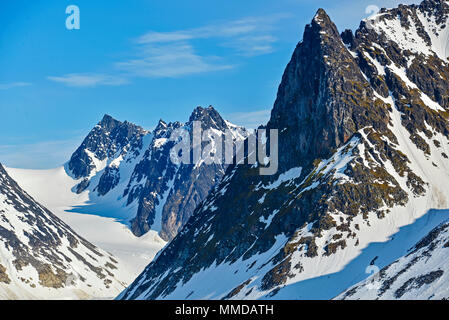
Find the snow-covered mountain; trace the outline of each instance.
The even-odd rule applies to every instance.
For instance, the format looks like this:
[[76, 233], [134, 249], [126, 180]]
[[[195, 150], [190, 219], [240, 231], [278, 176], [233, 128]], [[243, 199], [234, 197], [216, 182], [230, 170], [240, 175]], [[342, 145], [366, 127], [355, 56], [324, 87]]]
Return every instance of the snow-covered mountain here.
[[207, 195], [210, 190], [222, 177], [227, 167], [226, 163], [207, 165], [202, 163], [182, 164], [177, 165], [169, 159], [176, 141], [171, 141], [173, 131], [183, 128], [192, 135], [192, 122], [201, 121], [202, 130], [211, 129], [217, 134], [224, 134], [228, 129], [235, 141], [242, 141], [247, 133], [245, 129], [234, 125], [223, 119], [213, 107], [203, 108], [199, 107], [194, 110], [187, 123], [165, 123], [161, 119], [154, 130], [149, 131], [131, 123], [118, 121], [107, 115], [94, 127], [71, 157], [70, 161], [62, 167], [48, 170], [34, 170], [6, 168], [7, 172], [27, 192], [88, 240], [118, 257], [126, 271], [126, 281], [132, 281], [175, 234], [189, 218], [195, 208]]
[[78, 299], [97, 298], [110, 298], [121, 292], [126, 285], [126, 273], [115, 257], [90, 243], [75, 233], [70, 227], [27, 194], [8, 174], [0, 164], [0, 299], [53, 299], [74, 298]]
[[172, 133], [179, 128], [192, 135], [192, 122], [200, 120], [203, 133], [207, 129], [213, 130], [215, 134], [223, 135], [228, 129], [234, 141], [243, 141], [247, 130], [225, 121], [213, 107], [203, 108], [199, 107], [194, 110], [187, 123], [165, 123], [161, 119], [155, 129], [151, 132], [129, 122], [121, 122], [107, 115], [94, 127], [64, 167], [47, 170], [34, 170], [6, 168], [9, 175], [34, 198], [50, 210], [85, 238], [118, 257], [127, 271], [126, 281], [132, 281], [186, 222], [197, 205], [205, 198], [212, 187], [219, 182], [227, 167], [226, 163], [207, 165], [203, 163], [176, 164], [169, 159], [176, 141], [171, 141]]
[[[449, 208], [447, 189], [449, 182], [449, 69], [448, 58], [449, 3], [441, 0], [425, 0], [419, 5], [402, 5], [395, 9], [384, 9], [373, 18], [362, 22], [354, 35], [349, 29], [340, 34], [324, 10], [320, 9], [305, 30], [303, 39], [297, 46], [283, 76], [267, 129], [279, 129], [279, 172], [273, 176], [259, 176], [257, 166], [243, 164], [230, 166], [222, 180], [199, 206], [183, 229], [147, 267], [131, 286], [120, 295], [119, 299], [253, 299], [261, 298], [283, 299], [331, 299], [366, 277], [370, 266], [383, 268], [402, 256], [424, 235], [448, 217], [445, 209]], [[416, 269], [415, 279], [403, 287], [406, 293], [423, 281], [423, 271]], [[435, 259], [439, 261], [445, 254], [444, 249], [436, 251]]]
[[[141, 237], [135, 236], [127, 226], [112, 216], [106, 207], [100, 205], [95, 208], [99, 211], [94, 211], [90, 203], [88, 192], [77, 193], [72, 191], [80, 181], [74, 179], [68, 175], [66, 166], [53, 169], [40, 170], [5, 168], [9, 175], [30, 195], [73, 229], [81, 236], [97, 246], [111, 253], [120, 260], [122, 267], [127, 271], [126, 278], [127, 283], [132, 282], [135, 278], [153, 258], [156, 254], [166, 243], [155, 231], [151, 231]], [[88, 215], [79, 208], [84, 208], [88, 205], [90, 210]]]
[[449, 220], [447, 220], [436, 227], [410, 249], [404, 256], [385, 267], [368, 279], [353, 287], [337, 297], [336, 299], [405, 299], [409, 300], [416, 299], [432, 299], [445, 300], [449, 299], [449, 266], [448, 262], [449, 248]]
[[[165, 240], [171, 240], [187, 221], [196, 207], [207, 195], [213, 186], [220, 181], [228, 165], [224, 162], [224, 154], [222, 163], [207, 165], [203, 163], [177, 164], [171, 160], [170, 154], [177, 142], [172, 137], [174, 131], [183, 129], [192, 135], [194, 121], [200, 122], [203, 131], [210, 129], [224, 137], [227, 130], [232, 133], [233, 141], [243, 141], [247, 131], [224, 120], [211, 105], [207, 108], [196, 107], [186, 124], [178, 122], [166, 123], [161, 119], [154, 131], [148, 131], [128, 122], [120, 122], [107, 115], [95, 126], [72, 156], [67, 165], [67, 170], [74, 178], [80, 181], [73, 190], [79, 194], [85, 192], [89, 194], [89, 204], [73, 210], [79, 212], [108, 212], [110, 216], [130, 223], [131, 229], [135, 235], [140, 236], [151, 230], [156, 231]], [[212, 138], [210, 143], [214, 143]]]

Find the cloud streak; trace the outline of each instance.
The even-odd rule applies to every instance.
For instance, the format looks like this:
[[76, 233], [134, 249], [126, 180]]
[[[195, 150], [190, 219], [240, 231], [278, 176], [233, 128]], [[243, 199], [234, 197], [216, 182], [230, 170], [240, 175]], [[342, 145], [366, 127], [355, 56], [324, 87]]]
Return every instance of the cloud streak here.
[[167, 32], [160, 32], [150, 31], [137, 39], [137, 43], [143, 44], [152, 43], [171, 42], [175, 41], [199, 39], [216, 38], [227, 38], [239, 36], [257, 32], [262, 33], [271, 30], [274, 23], [281, 19], [288, 17], [286, 14], [278, 14], [266, 17], [251, 17], [215, 24], [208, 25], [203, 27]]
[[277, 38], [271, 35], [251, 35], [237, 38], [223, 44], [223, 46], [234, 48], [238, 54], [248, 57], [251, 57], [271, 53], [275, 50], [272, 44], [276, 42]]
[[150, 31], [138, 38], [135, 43], [142, 44], [151, 44], [174, 43], [181, 41], [189, 41], [197, 39], [221, 39], [225, 41], [222, 45], [228, 47], [234, 48], [238, 53], [242, 53], [247, 56], [252, 56], [274, 52], [272, 45], [278, 39], [271, 34], [275, 28], [277, 22], [284, 19], [290, 18], [291, 14], [272, 14], [274, 15], [259, 17], [251, 17], [208, 25], [203, 27], [167, 32], [162, 32]]
[[116, 64], [118, 68], [138, 77], [159, 78], [171, 78], [194, 74], [223, 70], [234, 68], [229, 64], [221, 64], [215, 63], [216, 57], [201, 56], [196, 53], [192, 45], [184, 42], [182, 43], [166, 44], [157, 46], [151, 45], [147, 45], [141, 49], [140, 53], [141, 57]]
[[82, 87], [115, 86], [127, 84], [129, 80], [136, 77], [147, 78], [177, 78], [190, 75], [227, 70], [234, 68], [240, 62], [234, 63], [227, 62], [232, 53], [225, 58], [199, 53], [197, 48], [194, 44], [193, 40], [212, 41], [216, 47], [227, 48], [234, 52], [234, 56], [251, 57], [270, 53], [274, 51], [273, 45], [278, 39], [271, 34], [275, 28], [276, 23], [291, 16], [287, 14], [274, 14], [269, 16], [257, 17], [248, 17], [240, 19], [216, 23], [196, 28], [166, 32], [150, 31], [133, 40], [135, 47], [133, 56], [125, 60], [114, 63], [117, 75], [111, 75], [92, 73], [73, 73], [60, 76], [48, 76], [48, 80], [60, 83], [70, 87]]
[[102, 74], [86, 73], [74, 73], [61, 76], [48, 76], [47, 79], [51, 81], [61, 83], [66, 85], [70, 87], [94, 87], [102, 85], [109, 86], [116, 86], [126, 84], [128, 83], [128, 80], [122, 77], [118, 76], [114, 76]]
[[218, 46], [230, 48], [238, 55], [249, 57], [274, 52], [272, 44], [278, 40], [270, 34], [279, 20], [290, 17], [286, 14], [274, 14], [266, 17], [251, 17], [208, 25], [201, 27], [184, 30], [179, 30], [166, 32], [150, 31], [135, 39], [137, 50], [136, 57], [116, 64], [118, 68], [134, 76], [154, 78], [179, 77], [194, 74], [232, 69], [236, 65], [223, 62], [224, 58], [199, 54], [193, 44], [193, 40], [202, 40], [211, 39], [219, 42]]
[[24, 82], [12, 82], [10, 83], [6, 83], [0, 84], [0, 90], [7, 90], [12, 88], [21, 87], [30, 86], [31, 84], [32, 83]]

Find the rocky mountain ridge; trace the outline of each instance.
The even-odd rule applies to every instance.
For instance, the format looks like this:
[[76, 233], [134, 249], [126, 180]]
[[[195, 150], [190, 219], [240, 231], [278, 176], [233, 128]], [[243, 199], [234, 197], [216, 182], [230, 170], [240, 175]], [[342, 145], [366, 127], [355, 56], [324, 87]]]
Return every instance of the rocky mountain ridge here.
[[111, 210], [116, 212], [115, 216], [129, 223], [134, 234], [140, 236], [151, 230], [157, 231], [164, 240], [171, 240], [192, 214], [194, 209], [207, 195], [212, 187], [221, 180], [228, 165], [223, 161], [217, 164], [187, 163], [176, 164], [171, 159], [171, 153], [176, 143], [171, 137], [178, 130], [185, 130], [192, 138], [194, 121], [198, 121], [203, 131], [211, 129], [217, 134], [224, 137], [226, 131], [232, 132], [234, 142], [243, 140], [247, 131], [224, 120], [211, 105], [207, 108], [198, 107], [194, 110], [187, 123], [176, 122], [166, 123], [161, 119], [153, 131], [149, 131], [128, 122], [120, 122], [107, 115], [95, 126], [72, 156], [66, 167], [72, 176], [80, 181], [74, 191], [78, 193], [89, 192], [91, 201], [96, 206], [103, 203], [109, 206], [116, 206]]

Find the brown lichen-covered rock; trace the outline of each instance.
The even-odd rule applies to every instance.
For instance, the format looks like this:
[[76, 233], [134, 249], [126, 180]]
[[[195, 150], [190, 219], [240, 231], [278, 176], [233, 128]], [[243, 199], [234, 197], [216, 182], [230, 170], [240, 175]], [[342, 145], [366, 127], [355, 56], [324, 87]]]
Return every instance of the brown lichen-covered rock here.
[[7, 273], [6, 272], [6, 268], [2, 265], [0, 263], [0, 282], [2, 282], [8, 284], [11, 282], [11, 281]]

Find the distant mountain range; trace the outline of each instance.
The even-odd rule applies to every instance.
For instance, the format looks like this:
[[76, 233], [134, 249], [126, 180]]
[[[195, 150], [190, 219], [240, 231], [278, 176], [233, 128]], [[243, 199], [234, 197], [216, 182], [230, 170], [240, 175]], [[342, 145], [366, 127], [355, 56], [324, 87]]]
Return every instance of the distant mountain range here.
[[161, 119], [153, 131], [149, 131], [128, 122], [120, 122], [107, 115], [95, 126], [72, 156], [67, 165], [67, 171], [76, 179], [81, 180], [74, 190], [78, 193], [89, 191], [91, 203], [117, 207], [117, 217], [129, 220], [133, 233], [140, 237], [151, 229], [157, 231], [164, 240], [171, 240], [190, 217], [196, 207], [208, 194], [212, 187], [220, 181], [227, 167], [224, 160], [219, 164], [206, 165], [201, 163], [177, 164], [171, 160], [170, 153], [177, 142], [170, 139], [175, 130], [184, 129], [192, 135], [194, 121], [200, 122], [203, 130], [212, 129], [224, 137], [226, 129], [232, 132], [233, 140], [244, 140], [247, 131], [224, 120], [212, 106], [207, 108], [197, 107], [191, 115], [188, 122], [184, 124], [180, 122], [166, 123]]

